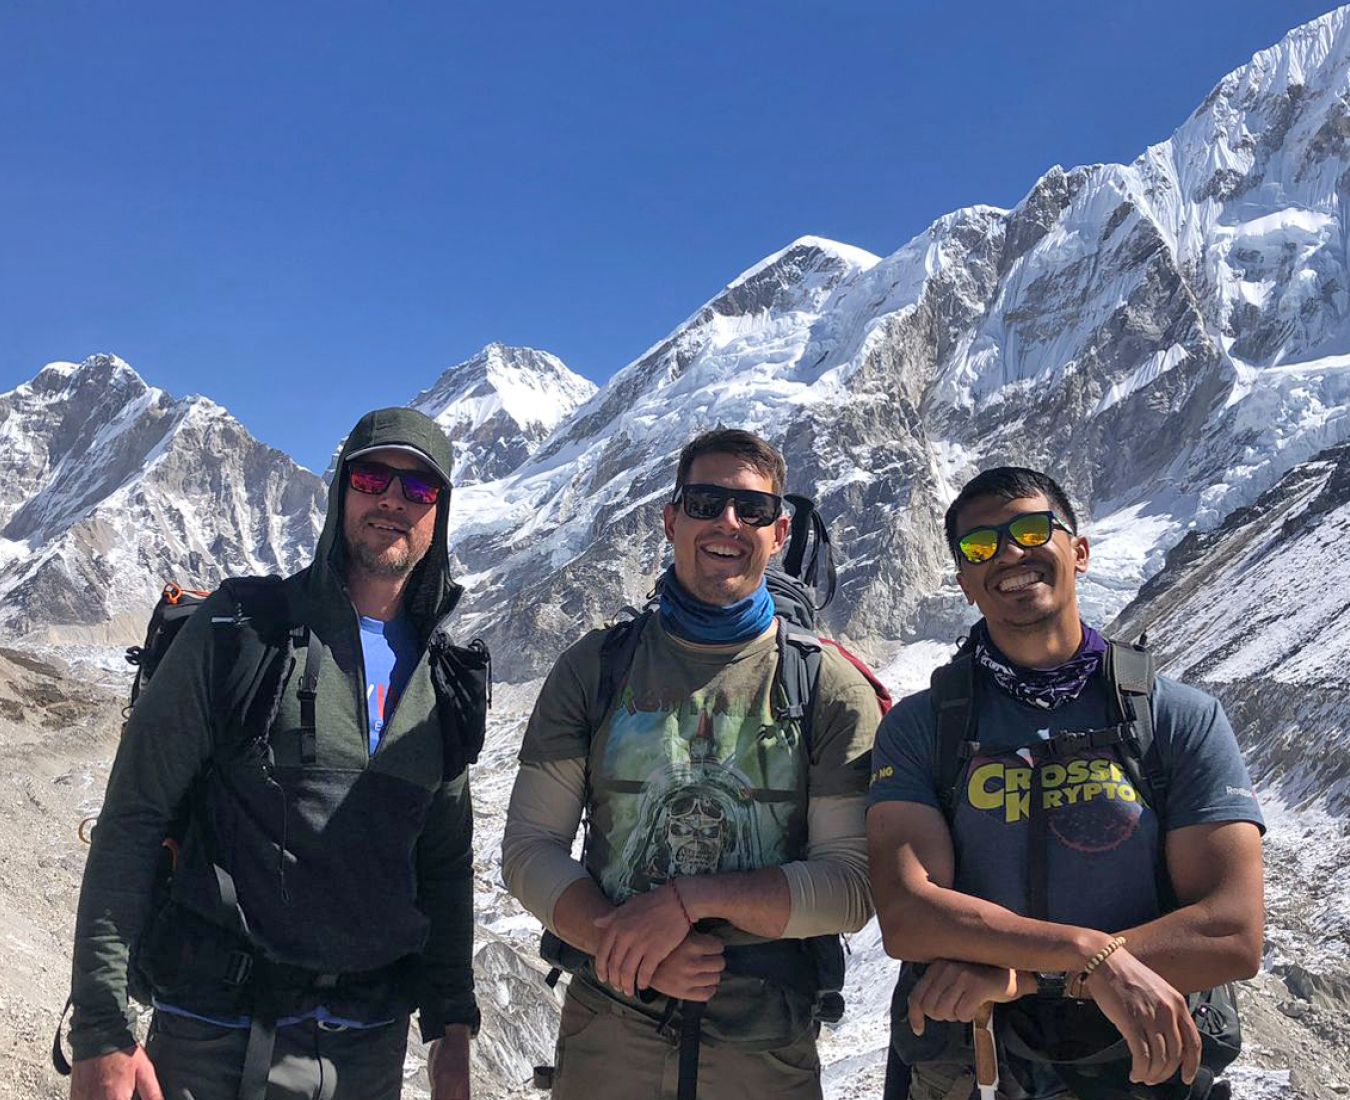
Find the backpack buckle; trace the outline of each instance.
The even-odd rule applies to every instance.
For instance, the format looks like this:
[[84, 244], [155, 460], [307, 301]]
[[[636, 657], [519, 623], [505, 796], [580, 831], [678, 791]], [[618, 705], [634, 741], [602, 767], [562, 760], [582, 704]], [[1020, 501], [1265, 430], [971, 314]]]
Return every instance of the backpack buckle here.
[[837, 1023], [843, 1017], [845, 1009], [845, 1000], [839, 991], [819, 991], [814, 1000], [812, 1017], [819, 1022], [831, 1024]]
[[253, 957], [247, 952], [235, 949], [231, 951], [227, 959], [223, 979], [227, 985], [236, 986], [242, 986], [247, 983], [252, 974], [253, 968]]
[[1064, 759], [1077, 753], [1089, 745], [1091, 734], [1075, 731], [1061, 733], [1050, 742], [1050, 758], [1058, 760]]

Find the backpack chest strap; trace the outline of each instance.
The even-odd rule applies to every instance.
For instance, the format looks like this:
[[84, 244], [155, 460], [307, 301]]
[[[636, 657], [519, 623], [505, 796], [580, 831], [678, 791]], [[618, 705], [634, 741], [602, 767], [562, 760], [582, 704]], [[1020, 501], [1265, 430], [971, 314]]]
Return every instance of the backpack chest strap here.
[[311, 766], [317, 762], [317, 737], [316, 704], [319, 676], [322, 665], [324, 647], [317, 638], [310, 638], [306, 650], [305, 666], [297, 693], [300, 705], [301, 726], [300, 733], [300, 753], [302, 766]]
[[990, 748], [977, 740], [964, 741], [958, 749], [958, 756], [964, 762], [984, 753], [990, 755], [1007, 754], [1030, 755], [1033, 766], [1071, 759], [1085, 752], [1130, 745], [1136, 740], [1132, 723], [1123, 722], [1112, 726], [1086, 731], [1068, 731], [1057, 734], [1050, 738], [1033, 742], [1025, 746]]

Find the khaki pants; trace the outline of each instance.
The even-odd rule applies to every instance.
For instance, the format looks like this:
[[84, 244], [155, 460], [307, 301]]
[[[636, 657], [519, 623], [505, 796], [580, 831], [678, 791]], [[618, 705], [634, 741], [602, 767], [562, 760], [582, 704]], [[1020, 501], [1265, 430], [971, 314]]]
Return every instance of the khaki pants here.
[[913, 1066], [908, 1100], [968, 1100], [973, 1094], [977, 1096], [975, 1075], [973, 1067], [961, 1062], [924, 1062]]
[[[404, 1060], [408, 1036], [408, 1020], [405, 1015], [389, 1025], [367, 1029], [325, 1030], [312, 1021], [278, 1027], [266, 1095], [268, 1100], [398, 1100], [402, 1089]], [[226, 1028], [170, 1013], [156, 1012], [145, 1044], [166, 1100], [236, 1100], [248, 1037], [248, 1030]]]
[[[679, 1074], [678, 1033], [662, 1034], [656, 1023], [575, 980], [569, 987], [562, 1014], [556, 1052], [552, 1100], [674, 1100]], [[821, 1100], [820, 1069], [813, 1028], [799, 1039], [773, 1049], [753, 1049], [707, 1038], [701, 1043], [697, 1093], [699, 1100]]]

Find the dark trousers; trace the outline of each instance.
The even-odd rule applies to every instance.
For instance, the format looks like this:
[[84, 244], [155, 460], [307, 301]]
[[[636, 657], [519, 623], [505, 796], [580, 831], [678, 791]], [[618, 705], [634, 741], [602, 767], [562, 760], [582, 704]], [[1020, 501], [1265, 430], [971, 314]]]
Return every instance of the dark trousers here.
[[[405, 1015], [389, 1025], [364, 1029], [327, 1030], [311, 1020], [278, 1028], [266, 1093], [267, 1100], [399, 1100], [403, 1081], [403, 1067], [408, 1037], [408, 1019]], [[247, 1030], [226, 1028], [166, 1012], [156, 1012], [145, 1044], [166, 1100], [237, 1100], [248, 1034]]]

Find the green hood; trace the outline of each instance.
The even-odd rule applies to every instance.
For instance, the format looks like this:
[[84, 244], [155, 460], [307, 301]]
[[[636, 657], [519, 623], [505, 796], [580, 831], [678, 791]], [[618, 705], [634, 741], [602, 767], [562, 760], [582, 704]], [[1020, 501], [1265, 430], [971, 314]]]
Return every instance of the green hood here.
[[[305, 588], [316, 602], [331, 598], [335, 590], [345, 593], [345, 545], [342, 537], [346, 463], [350, 455], [374, 447], [404, 446], [417, 449], [438, 469], [448, 472], [453, 468], [451, 443], [441, 428], [425, 414], [405, 407], [375, 410], [362, 417], [348, 435], [337, 461], [330, 488], [326, 519], [316, 550], [314, 561], [307, 571]], [[463, 589], [449, 577], [448, 526], [451, 495], [448, 485], [438, 501], [432, 542], [422, 561], [414, 568], [404, 593], [404, 608], [424, 641], [458, 602]]]

